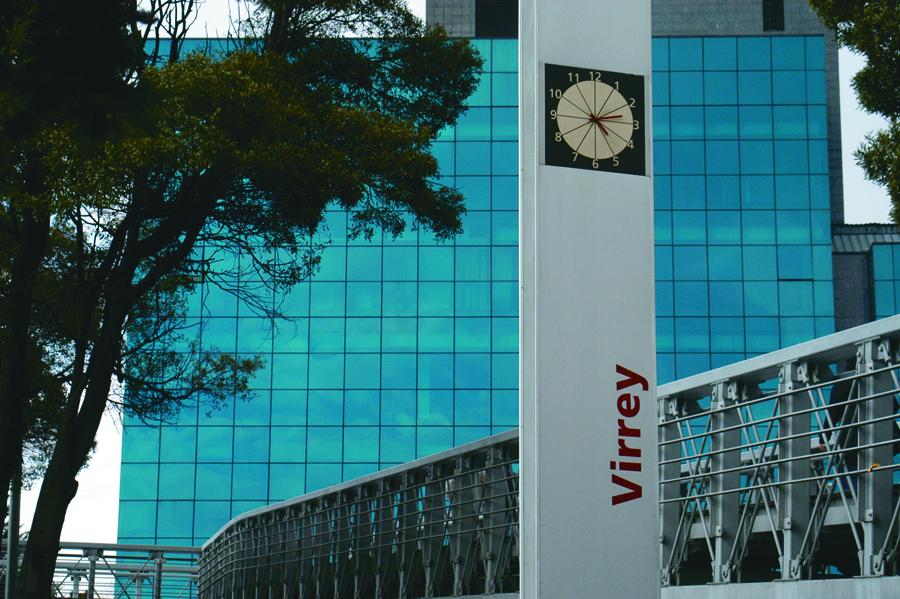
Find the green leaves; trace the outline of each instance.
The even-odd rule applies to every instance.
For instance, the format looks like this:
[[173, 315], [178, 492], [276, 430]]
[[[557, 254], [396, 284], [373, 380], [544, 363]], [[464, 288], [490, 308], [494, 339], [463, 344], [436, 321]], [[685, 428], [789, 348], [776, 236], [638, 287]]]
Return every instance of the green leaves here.
[[867, 64], [854, 77], [852, 83], [861, 105], [868, 111], [886, 116], [890, 124], [887, 130], [870, 134], [855, 155], [869, 179], [885, 187], [889, 193], [893, 203], [892, 219], [899, 224], [900, 210], [900, 140], [897, 123], [900, 116], [900, 2], [893, 0], [809, 0], [812, 6], [827, 25], [835, 31], [839, 44], [865, 56]]

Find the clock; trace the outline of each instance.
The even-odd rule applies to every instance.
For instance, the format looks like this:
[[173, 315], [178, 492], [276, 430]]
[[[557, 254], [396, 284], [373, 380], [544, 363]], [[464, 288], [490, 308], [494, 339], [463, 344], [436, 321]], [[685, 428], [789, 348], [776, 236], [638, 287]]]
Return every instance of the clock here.
[[646, 176], [645, 107], [644, 76], [600, 70], [549, 64], [545, 64], [545, 164], [550, 165]]

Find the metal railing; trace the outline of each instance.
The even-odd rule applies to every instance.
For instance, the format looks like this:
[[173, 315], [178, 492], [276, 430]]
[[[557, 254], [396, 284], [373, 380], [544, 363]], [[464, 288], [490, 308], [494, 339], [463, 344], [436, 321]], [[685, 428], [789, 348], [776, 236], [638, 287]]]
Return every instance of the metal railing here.
[[[195, 547], [62, 542], [60, 546], [55, 569], [52, 591], [55, 598], [116, 599], [189, 599], [197, 596], [198, 562], [201, 548]], [[7, 564], [5, 560], [0, 560], [0, 578], [4, 578]]]
[[204, 546], [200, 562], [200, 598], [264, 597], [271, 599], [294, 597], [345, 598], [431, 597], [518, 591], [518, 431], [510, 431], [359, 479], [247, 513], [231, 521]]
[[[710, 582], [718, 583], [898, 574], [900, 527], [896, 449], [900, 444], [900, 381], [900, 315], [659, 387], [660, 581], [665, 586]], [[200, 561], [199, 596], [203, 599], [262, 597], [269, 599], [434, 597], [518, 591], [518, 432], [510, 431], [420, 460], [242, 515], [228, 523], [204, 545]]]
[[895, 476], [900, 435], [898, 368], [900, 364], [900, 316], [896, 316], [668, 384], [658, 388], [661, 545], [661, 581], [663, 585], [771, 580], [795, 580], [841, 576], [897, 574], [900, 506]]

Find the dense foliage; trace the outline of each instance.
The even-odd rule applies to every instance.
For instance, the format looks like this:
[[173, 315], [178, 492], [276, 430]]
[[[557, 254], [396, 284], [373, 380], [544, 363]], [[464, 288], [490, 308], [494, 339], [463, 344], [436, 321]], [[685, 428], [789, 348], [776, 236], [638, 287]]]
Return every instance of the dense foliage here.
[[828, 26], [835, 30], [838, 43], [864, 56], [868, 64], [854, 76], [852, 83], [863, 109], [884, 116], [888, 123], [888, 128], [869, 134], [856, 153], [857, 160], [869, 179], [885, 187], [893, 203], [892, 216], [894, 222], [900, 224], [900, 0], [810, 0], [810, 4]]
[[365, 236], [378, 227], [397, 235], [409, 219], [445, 238], [459, 231], [462, 208], [460, 193], [437, 184], [437, 166], [428, 149], [438, 130], [456, 121], [475, 85], [479, 60], [466, 42], [449, 40], [441, 30], [428, 30], [397, 0], [259, 1], [248, 19], [234, 24], [235, 37], [194, 54], [182, 51], [192, 0], [153, 1], [148, 12], [137, 12], [129, 2], [45, 2], [14, 0], [0, 7], [0, 290], [0, 414], [0, 483], [6, 490], [23, 450], [48, 459], [22, 571], [18, 597], [47, 597], [65, 511], [77, 488], [75, 476], [88, 458], [104, 409], [116, 402], [142, 417], [163, 418], [200, 390], [211, 404], [244, 391], [260, 361], [198, 346], [197, 331], [185, 325], [185, 299], [200, 282], [237, 294], [264, 315], [278, 316], [271, 303], [254, 300], [254, 288], [235, 287], [225, 254], [240, 250], [240, 269], [255, 270], [267, 293], [284, 291], [316, 269], [316, 231], [328, 205], [353, 210], [352, 231]]

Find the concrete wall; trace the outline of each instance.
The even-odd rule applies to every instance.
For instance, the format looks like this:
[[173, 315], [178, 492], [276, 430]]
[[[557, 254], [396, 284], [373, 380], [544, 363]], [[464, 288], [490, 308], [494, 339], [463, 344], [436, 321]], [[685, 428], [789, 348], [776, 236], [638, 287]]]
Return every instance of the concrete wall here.
[[833, 265], [835, 309], [835, 326], [837, 331], [842, 330], [863, 324], [872, 320], [873, 316], [871, 308], [872, 302], [870, 295], [871, 283], [869, 271], [869, 260], [867, 254], [857, 253], [833, 253]]

